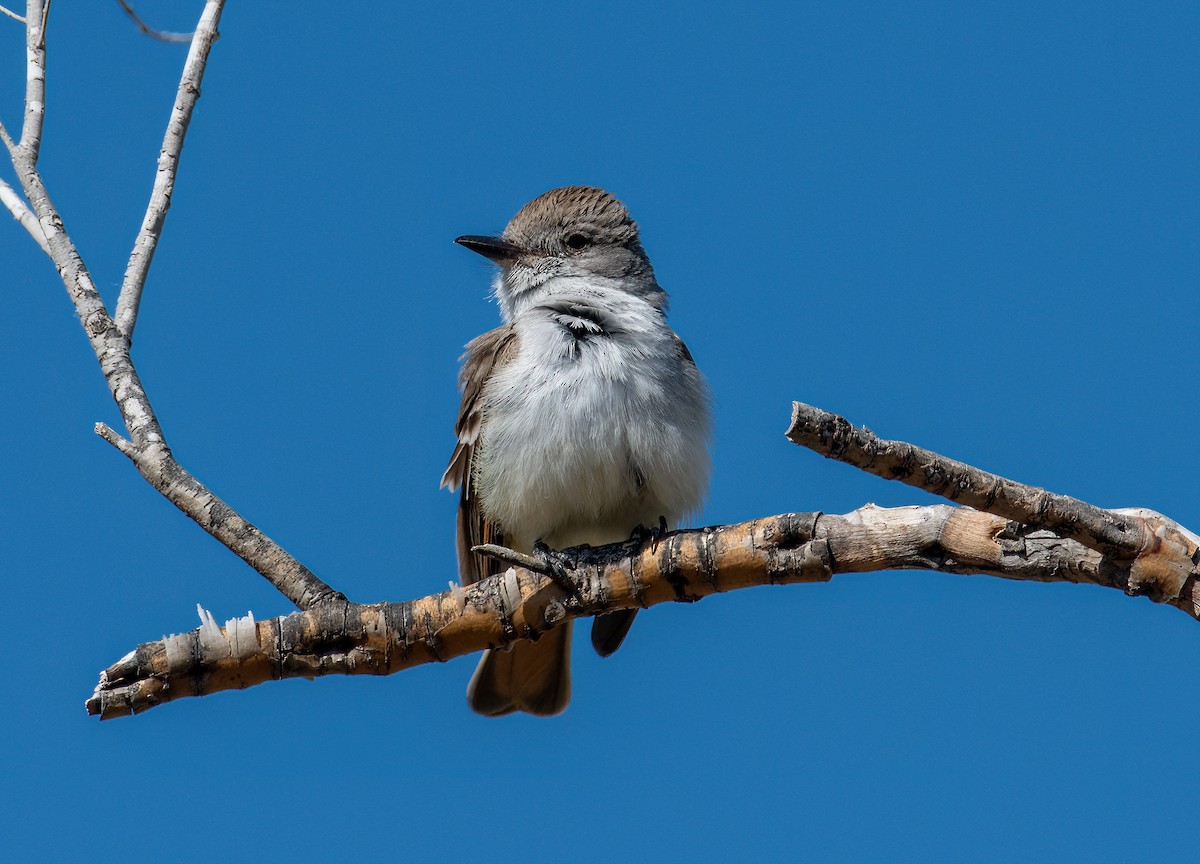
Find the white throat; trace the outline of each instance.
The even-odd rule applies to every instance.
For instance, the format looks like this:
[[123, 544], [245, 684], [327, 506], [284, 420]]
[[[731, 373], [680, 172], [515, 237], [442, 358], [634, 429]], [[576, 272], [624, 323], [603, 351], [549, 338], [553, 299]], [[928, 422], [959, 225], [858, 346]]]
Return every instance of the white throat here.
[[499, 305], [503, 321], [511, 324], [526, 312], [540, 306], [565, 302], [578, 302], [619, 313], [625, 310], [656, 313], [661, 321], [666, 308], [666, 295], [653, 279], [614, 278], [595, 274], [547, 275], [526, 269], [514, 270], [498, 273], [493, 282], [493, 291]]

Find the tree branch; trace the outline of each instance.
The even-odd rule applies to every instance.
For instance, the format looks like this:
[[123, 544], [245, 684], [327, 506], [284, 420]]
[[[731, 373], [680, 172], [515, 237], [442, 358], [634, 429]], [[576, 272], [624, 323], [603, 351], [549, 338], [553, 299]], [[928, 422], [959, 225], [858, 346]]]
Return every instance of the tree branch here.
[[[328, 601], [346, 600], [199, 482], [174, 459], [130, 355], [130, 342], [112, 319], [79, 252], [71, 240], [45, 186], [37, 166], [44, 112], [45, 74], [44, 24], [49, 5], [30, 0], [27, 17], [27, 29], [27, 99], [22, 139], [12, 150], [12, 162], [31, 208], [36, 215], [50, 254], [70, 297], [128, 431], [128, 441], [100, 423], [96, 431], [130, 458], [144, 478], [171, 502], [270, 581], [280, 591], [302, 609]], [[196, 37], [211, 42], [224, 0], [208, 0], [204, 9], [205, 35]], [[208, 52], [197, 49], [188, 58], [199, 57], [191, 72], [198, 82]]]
[[856, 428], [843, 417], [794, 401], [792, 421], [786, 435], [793, 442], [882, 478], [897, 480], [939, 496], [1037, 528], [1045, 528], [1102, 553], [1134, 563], [1131, 590], [1169, 602], [1191, 594], [1200, 573], [1200, 560], [1196, 535], [1186, 532], [1171, 520], [1152, 511], [1111, 511], [1065, 496], [1004, 478], [904, 442], [880, 439], [865, 428]]
[[186, 43], [193, 39], [194, 33], [177, 33], [157, 30], [148, 26], [126, 0], [116, 0], [122, 9], [143, 34], [164, 42], [173, 43]]
[[45, 65], [46, 51], [45, 30], [48, 20], [50, 0], [28, 0], [26, 17], [26, 96], [21, 137], [19, 145], [23, 158], [35, 166], [39, 155], [45, 112]]
[[[217, 28], [224, 0], [208, 0], [194, 32], [159, 156], [156, 176], [147, 210], [131, 253], [117, 304], [115, 318], [118, 329], [126, 338], [131, 339], [136, 322], [145, 281], [154, 256], [170, 204], [184, 142], [193, 111], [199, 97], [201, 84], [210, 49], [217, 36]], [[117, 0], [140, 25], [140, 20], [125, 3]]]
[[2, 179], [0, 179], [0, 201], [9, 211], [17, 222], [25, 229], [46, 254], [50, 255], [49, 247], [36, 217], [17, 192]]
[[[140, 646], [103, 672], [86, 710], [104, 719], [136, 713], [177, 698], [248, 687], [270, 680], [337, 674], [391, 674], [407, 668], [535, 638], [566, 620], [618, 609], [645, 608], [666, 602], [694, 602], [710, 595], [755, 586], [827, 581], [835, 574], [897, 568], [983, 574], [1030, 581], [1089, 583], [1128, 591], [1129, 567], [1075, 541], [968, 508], [943, 505], [886, 509], [869, 505], [846, 515], [788, 514], [738, 524], [687, 531], [593, 549], [581, 547], [567, 551], [573, 596], [545, 575], [515, 567], [477, 583], [402, 603], [324, 603], [308, 611], [270, 620], [234, 619], [221, 631], [208, 616], [200, 629]], [[1197, 619], [1200, 606], [1193, 601], [1173, 603]]]

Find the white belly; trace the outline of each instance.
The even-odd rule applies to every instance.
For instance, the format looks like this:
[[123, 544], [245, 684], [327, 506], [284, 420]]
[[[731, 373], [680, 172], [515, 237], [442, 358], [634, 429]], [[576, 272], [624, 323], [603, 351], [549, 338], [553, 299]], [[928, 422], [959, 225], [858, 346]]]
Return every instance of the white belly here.
[[700, 506], [707, 487], [709, 419], [705, 384], [693, 365], [681, 358], [673, 334], [661, 326], [651, 332], [576, 339], [557, 322], [541, 318], [517, 323], [521, 346], [516, 360], [493, 375], [484, 391], [484, 419], [474, 465], [475, 486], [483, 513], [502, 527], [508, 542], [525, 545], [539, 539], [558, 549], [582, 543], [600, 544], [625, 539], [636, 526], [655, 527], [662, 516], [671, 526]]

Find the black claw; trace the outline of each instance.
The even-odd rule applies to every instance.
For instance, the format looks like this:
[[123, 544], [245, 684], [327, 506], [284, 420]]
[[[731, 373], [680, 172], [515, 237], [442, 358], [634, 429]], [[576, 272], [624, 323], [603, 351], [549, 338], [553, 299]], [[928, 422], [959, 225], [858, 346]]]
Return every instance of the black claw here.
[[655, 547], [668, 532], [667, 523], [665, 517], [660, 515], [657, 525], [653, 528], [649, 529], [640, 523], [635, 527], [631, 533], [630, 540], [641, 542], [650, 539], [652, 547]]
[[572, 597], [579, 597], [579, 591], [569, 574], [575, 563], [571, 557], [560, 551], [553, 549], [539, 539], [534, 545], [533, 553], [546, 568], [548, 577]]

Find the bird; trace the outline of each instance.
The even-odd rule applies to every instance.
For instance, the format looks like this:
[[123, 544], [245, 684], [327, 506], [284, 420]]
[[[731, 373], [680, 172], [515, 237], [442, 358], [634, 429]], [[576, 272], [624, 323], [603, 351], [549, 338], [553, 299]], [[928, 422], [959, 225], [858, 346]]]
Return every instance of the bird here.
[[[684, 342], [667, 324], [668, 296], [659, 284], [630, 211], [612, 194], [595, 186], [565, 186], [544, 193], [521, 207], [499, 236], [463, 235], [454, 241], [499, 265], [492, 284], [503, 324], [469, 341], [460, 360], [461, 404], [455, 428], [457, 442], [441, 485], [459, 493], [457, 544], [460, 581], [466, 586], [501, 570], [502, 565], [471, 551], [476, 544], [495, 543], [523, 552], [625, 541], [652, 526], [671, 527], [698, 511], [706, 496], [710, 473], [711, 409], [709, 387]], [[571, 621], [564, 622], [539, 638], [485, 651], [468, 685], [467, 698], [471, 709], [489, 717], [520, 711], [544, 717], [561, 713], [570, 701]], [[623, 643], [637, 610], [619, 610], [595, 617], [590, 638], [597, 653], [607, 657]]]

